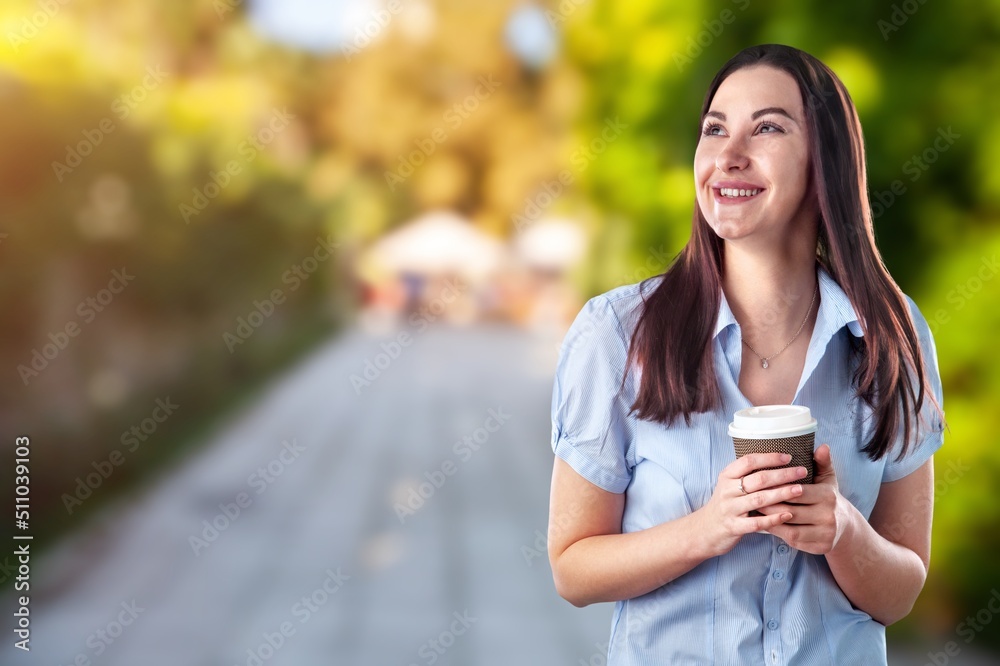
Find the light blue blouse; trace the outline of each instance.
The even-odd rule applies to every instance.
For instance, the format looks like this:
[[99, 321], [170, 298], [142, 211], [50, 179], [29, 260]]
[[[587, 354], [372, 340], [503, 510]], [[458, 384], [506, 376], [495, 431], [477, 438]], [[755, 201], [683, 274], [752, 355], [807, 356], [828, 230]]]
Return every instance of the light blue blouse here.
[[[624, 395], [618, 395], [628, 344], [642, 305], [638, 283], [617, 288], [589, 300], [574, 321], [560, 349], [551, 405], [553, 452], [589, 481], [610, 492], [627, 494], [621, 528], [624, 533], [639, 531], [689, 514], [708, 503], [721, 470], [736, 458], [727, 427], [735, 411], [752, 405], [738, 388], [742, 352], [739, 326], [723, 294], [713, 336], [715, 368], [723, 403], [718, 411], [693, 415], [690, 427], [680, 418], [671, 428], [628, 415], [641, 371], [630, 370]], [[829, 664], [833, 666], [886, 664], [885, 626], [853, 607], [834, 579], [824, 557], [796, 551], [774, 535], [755, 533], [744, 536], [729, 553], [704, 561], [694, 569], [650, 593], [615, 603], [608, 652], [608, 666], [673, 665]], [[830, 275], [817, 263], [820, 303], [804, 366], [793, 404], [808, 406], [818, 422], [816, 444], [829, 443], [841, 493], [868, 519], [882, 483], [901, 479], [922, 465], [943, 443], [942, 425], [926, 399], [918, 442], [901, 461], [895, 461], [902, 435], [883, 459], [873, 463], [860, 451], [872, 429], [871, 410], [850, 391], [849, 337], [864, 335], [850, 300]], [[935, 347], [929, 327], [914, 302], [907, 297], [924, 355], [926, 372], [939, 404], [943, 404]], [[647, 294], [660, 283], [658, 277], [645, 285]]]

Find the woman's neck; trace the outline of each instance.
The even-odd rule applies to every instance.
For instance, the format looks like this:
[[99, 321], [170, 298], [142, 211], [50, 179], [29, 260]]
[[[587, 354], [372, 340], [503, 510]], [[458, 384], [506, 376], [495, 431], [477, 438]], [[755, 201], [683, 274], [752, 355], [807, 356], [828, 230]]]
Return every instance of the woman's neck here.
[[728, 303], [746, 338], [760, 343], [773, 343], [779, 346], [792, 337], [802, 325], [804, 318], [812, 319], [818, 309], [815, 305], [806, 316], [817, 287], [817, 276], [815, 252], [792, 252], [787, 248], [764, 255], [743, 250], [735, 244], [727, 241], [724, 253], [722, 285]]

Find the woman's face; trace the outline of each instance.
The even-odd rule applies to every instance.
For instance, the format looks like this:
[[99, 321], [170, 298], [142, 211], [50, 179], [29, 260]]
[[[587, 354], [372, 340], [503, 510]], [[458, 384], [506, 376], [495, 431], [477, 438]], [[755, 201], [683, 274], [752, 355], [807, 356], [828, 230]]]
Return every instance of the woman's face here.
[[810, 172], [807, 131], [801, 95], [795, 80], [786, 72], [767, 66], [755, 66], [738, 70], [727, 77], [718, 89], [703, 122], [694, 164], [697, 200], [705, 219], [720, 238], [732, 240], [753, 236], [778, 242], [797, 229], [810, 229], [816, 217], [815, 197], [808, 191]]

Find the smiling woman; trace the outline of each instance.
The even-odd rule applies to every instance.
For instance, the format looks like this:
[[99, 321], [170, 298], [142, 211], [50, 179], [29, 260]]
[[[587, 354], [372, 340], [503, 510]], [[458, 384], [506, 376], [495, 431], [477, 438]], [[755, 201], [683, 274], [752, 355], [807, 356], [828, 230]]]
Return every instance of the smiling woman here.
[[[694, 159], [695, 204], [691, 240], [664, 274], [591, 298], [573, 323], [560, 352], [552, 400], [552, 446], [556, 456], [551, 490], [549, 552], [557, 591], [576, 606], [616, 601], [607, 663], [886, 664], [885, 627], [908, 614], [926, 578], [929, 561], [934, 452], [943, 444], [942, 394], [933, 337], [920, 311], [887, 272], [875, 244], [860, 123], [849, 94], [834, 72], [815, 58], [790, 46], [766, 45], [746, 49], [732, 58], [712, 80], [702, 108], [700, 136]], [[770, 404], [806, 405], [819, 422], [812, 483], [780, 453], [752, 454], [737, 459], [726, 428], [735, 410]]]
[[[713, 231], [724, 240], [742, 239], [754, 233], [758, 241], [782, 244], [782, 239], [793, 237], [792, 228], [809, 228], [817, 218], [816, 197], [805, 197], [809, 176], [809, 148], [801, 95], [795, 80], [784, 71], [766, 66], [744, 68], [733, 73], [717, 91], [710, 110], [706, 112], [695, 158], [698, 203]], [[753, 87], [765, 88], [773, 106], [756, 108], [760, 95], [753, 95]]]

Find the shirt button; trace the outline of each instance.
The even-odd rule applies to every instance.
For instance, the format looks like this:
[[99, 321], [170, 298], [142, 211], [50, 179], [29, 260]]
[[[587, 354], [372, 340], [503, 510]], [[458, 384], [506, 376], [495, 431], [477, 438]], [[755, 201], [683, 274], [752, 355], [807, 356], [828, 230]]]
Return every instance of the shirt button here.
[[776, 620], [772, 619], [768, 621], [767, 625], [768, 629], [772, 630], [776, 630], [778, 627], [778, 623]]
[[775, 580], [782, 580], [784, 577], [784, 572], [781, 570], [775, 570], [772, 575]]
[[777, 551], [779, 554], [784, 554], [788, 553], [789, 549], [789, 547], [785, 544], [783, 543], [779, 545], [778, 544]]

